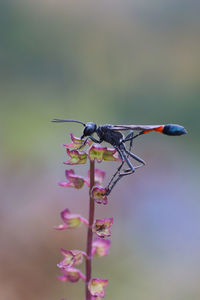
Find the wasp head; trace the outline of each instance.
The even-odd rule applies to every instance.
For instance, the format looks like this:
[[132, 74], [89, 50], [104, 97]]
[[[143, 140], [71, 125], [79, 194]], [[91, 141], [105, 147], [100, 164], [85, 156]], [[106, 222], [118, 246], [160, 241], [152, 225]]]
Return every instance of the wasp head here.
[[82, 140], [85, 136], [89, 136], [92, 135], [95, 131], [96, 133], [97, 126], [96, 124], [92, 122], [88, 122], [85, 126], [83, 133], [83, 135], [81, 137]]

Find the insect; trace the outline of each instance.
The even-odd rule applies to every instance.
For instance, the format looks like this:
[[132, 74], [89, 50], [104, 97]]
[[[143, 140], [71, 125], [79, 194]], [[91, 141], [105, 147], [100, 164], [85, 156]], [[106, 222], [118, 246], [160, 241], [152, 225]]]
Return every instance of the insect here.
[[[171, 136], [177, 136], [182, 135], [187, 133], [186, 129], [182, 126], [176, 124], [158, 125], [115, 125], [107, 124], [98, 126], [92, 122], [84, 123], [77, 120], [73, 120], [53, 119], [52, 122], [60, 123], [67, 122], [74, 122], [82, 124], [84, 127], [83, 133], [81, 137], [84, 141], [82, 145], [77, 149], [81, 149], [86, 143], [88, 139], [92, 140], [93, 142], [98, 143], [107, 142], [115, 148], [118, 153], [121, 160], [121, 163], [116, 172], [115, 172], [106, 188], [106, 195], [110, 194], [110, 193], [118, 181], [123, 177], [134, 173], [136, 169], [141, 167], [141, 166], [145, 165], [145, 161], [130, 151], [133, 145], [133, 140], [139, 136], [153, 131], [159, 132]], [[135, 166], [132, 164], [129, 157], [130, 157], [140, 163], [139, 165]], [[122, 171], [121, 170], [125, 162], [129, 168]], [[131, 131], [125, 136], [120, 131], [127, 131]], [[96, 132], [98, 139], [92, 136]], [[127, 150], [126, 142], [129, 142], [129, 147]], [[139, 131], [139, 133], [134, 133], [137, 132]]]

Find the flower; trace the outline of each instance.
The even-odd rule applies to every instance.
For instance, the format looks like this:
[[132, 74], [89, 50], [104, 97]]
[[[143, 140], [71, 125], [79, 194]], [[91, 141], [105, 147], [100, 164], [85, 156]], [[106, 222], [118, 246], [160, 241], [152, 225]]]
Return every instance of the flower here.
[[94, 144], [89, 148], [88, 153], [88, 155], [91, 161], [94, 161], [96, 158], [97, 162], [102, 162], [103, 158], [103, 155], [106, 148], [104, 147], [98, 146]]
[[106, 218], [104, 219], [98, 219], [96, 220], [94, 225], [93, 228], [93, 232], [95, 232], [98, 236], [103, 238], [103, 237], [107, 236], [107, 237], [111, 235], [110, 227], [112, 226], [113, 222], [113, 218]]
[[60, 215], [61, 215], [61, 218], [63, 221], [65, 223], [55, 227], [55, 229], [60, 230], [75, 228], [80, 227], [84, 222], [87, 226], [88, 225], [88, 221], [86, 219], [79, 215], [75, 214], [71, 214], [69, 210], [70, 209], [66, 209], [62, 211]]
[[95, 254], [99, 257], [102, 257], [108, 255], [108, 253], [111, 243], [111, 241], [106, 239], [101, 238], [97, 238], [93, 241], [92, 246], [92, 255], [96, 255]]
[[94, 186], [91, 191], [91, 194], [93, 198], [96, 202], [96, 203], [101, 204], [103, 203], [105, 206], [107, 203], [106, 189], [100, 186]]
[[63, 163], [69, 165], [85, 164], [87, 160], [87, 154], [85, 152], [76, 150], [75, 149], [71, 150], [68, 148], [66, 149], [67, 153], [70, 157], [66, 162]]
[[[74, 133], [70, 133], [71, 141], [72, 139], [72, 144], [64, 144], [63, 146], [67, 148], [74, 149], [76, 149], [80, 147], [84, 142], [84, 140], [76, 137], [72, 134]], [[86, 144], [90, 145], [92, 142], [93, 141], [87, 141]]]
[[63, 275], [57, 276], [58, 280], [62, 281], [63, 282], [68, 282], [66, 281], [75, 282], [79, 281], [79, 279], [81, 279], [85, 281], [85, 275], [81, 273], [81, 271], [75, 268], [69, 267], [71, 268], [61, 269], [60, 270]]
[[98, 146], [94, 144], [89, 148], [88, 152], [88, 156], [91, 161], [94, 161], [96, 159], [99, 163], [103, 161], [101, 160], [110, 161], [121, 161], [121, 160], [116, 150], [116, 149], [99, 146]]
[[92, 296], [97, 297], [103, 298], [105, 295], [105, 286], [107, 286], [108, 282], [108, 280], [93, 278], [89, 281], [88, 286], [88, 288]]
[[66, 182], [59, 182], [59, 185], [63, 187], [72, 187], [78, 189], [82, 188], [85, 182], [85, 180], [82, 176], [76, 175], [75, 174], [74, 170], [72, 169], [68, 170], [66, 170], [65, 173], [66, 177], [68, 181]]
[[103, 155], [104, 162], [105, 161], [121, 161], [121, 160], [118, 153], [116, 149], [110, 148], [105, 148]]
[[82, 251], [78, 250], [66, 250], [62, 248], [61, 247], [61, 252], [64, 256], [64, 259], [58, 264], [57, 265], [59, 268], [64, 269], [71, 267], [75, 266], [73, 265], [78, 265], [82, 263], [83, 259], [83, 256], [87, 256], [85, 255], [87, 254]]
[[[95, 168], [95, 184], [99, 185], [102, 184], [103, 181], [105, 176], [105, 172], [99, 169]], [[90, 169], [88, 172], [88, 176], [85, 180], [86, 183], [89, 187], [90, 185]]]

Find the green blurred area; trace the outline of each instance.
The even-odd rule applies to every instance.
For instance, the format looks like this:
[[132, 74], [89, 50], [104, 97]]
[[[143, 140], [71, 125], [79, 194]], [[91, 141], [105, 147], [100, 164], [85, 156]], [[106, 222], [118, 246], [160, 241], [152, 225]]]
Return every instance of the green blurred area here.
[[[30, 1], [20, 1], [1, 1], [0, 6], [0, 82], [1, 156], [2, 170], [0, 175], [2, 191], [1, 213], [2, 217], [2, 231], [4, 243], [1, 258], [5, 265], [1, 275], [3, 279], [0, 295], [5, 300], [59, 299], [64, 294], [72, 295], [69, 299], [83, 299], [83, 287], [78, 288], [68, 285], [64, 289], [55, 279], [56, 270], [55, 266], [60, 258], [58, 249], [63, 246], [66, 236], [61, 238], [51, 232], [53, 222], [58, 222], [58, 213], [64, 206], [68, 191], [61, 192], [56, 186], [56, 181], [65, 173], [61, 163], [66, 158], [60, 144], [65, 142], [69, 132], [73, 131], [79, 137], [82, 129], [79, 125], [67, 126], [50, 123], [51, 119], [56, 118], [80, 119], [84, 122], [93, 121], [99, 124], [156, 124], [177, 123], [185, 126], [189, 134], [179, 139], [170, 138], [155, 134], [145, 137], [145, 141], [139, 141], [136, 149], [145, 159], [150, 160], [150, 169], [136, 176], [136, 194], [138, 198], [148, 194], [143, 191], [143, 179], [166, 189], [166, 182], [175, 191], [185, 187], [183, 199], [187, 202], [187, 196], [192, 194], [191, 201], [193, 205], [198, 195], [200, 83], [200, 57], [199, 20], [200, 4], [196, 1], [165, 0], [137, 1], [56, 1], [52, 0]], [[136, 246], [129, 245], [129, 233], [123, 239], [124, 247], [120, 246], [121, 235], [116, 233], [127, 229], [127, 223], [119, 220], [126, 229], [117, 224], [112, 243], [118, 247], [112, 250], [110, 256], [94, 267], [98, 275], [110, 276], [108, 299], [123, 299], [152, 300], [163, 299], [178, 300], [199, 299], [200, 293], [197, 282], [190, 282], [184, 290], [185, 282], [190, 279], [177, 279], [177, 285], [169, 280], [167, 289], [163, 283], [170, 275], [171, 270], [166, 270], [166, 278], [162, 271], [162, 264], [154, 269], [151, 256], [141, 252], [142, 242], [135, 238]], [[114, 195], [117, 205], [113, 202], [108, 212], [120, 220], [122, 205], [116, 191]], [[121, 185], [121, 190], [126, 188], [126, 198], [131, 197], [133, 184], [129, 179], [126, 186]], [[73, 203], [75, 210], [82, 209], [86, 215], [88, 210], [82, 202]], [[31, 278], [27, 282], [27, 288], [23, 286], [23, 278], [31, 274]], [[77, 200], [80, 196], [70, 191], [70, 198]], [[71, 234], [68, 240], [80, 247]], [[196, 274], [191, 263], [190, 269], [194, 280]], [[199, 212], [199, 206], [197, 202], [193, 208]], [[158, 193], [154, 197], [158, 200], [163, 195]], [[148, 193], [153, 193], [153, 189], [147, 188]], [[49, 217], [45, 209], [49, 205]], [[123, 212], [129, 214], [128, 208]], [[10, 249], [15, 248], [14, 255]], [[81, 243], [84, 248], [84, 238]], [[66, 246], [72, 247], [70, 242]], [[177, 278], [181, 275], [177, 271]], [[87, 197], [84, 191], [85, 202]]]

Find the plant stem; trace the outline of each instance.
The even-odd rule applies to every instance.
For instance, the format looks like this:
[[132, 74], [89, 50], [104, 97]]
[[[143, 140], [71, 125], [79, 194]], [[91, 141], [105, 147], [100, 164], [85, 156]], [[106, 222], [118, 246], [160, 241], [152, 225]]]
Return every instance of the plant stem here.
[[89, 222], [87, 236], [87, 249], [86, 268], [86, 274], [85, 293], [85, 298], [86, 300], [90, 300], [91, 299], [91, 295], [88, 289], [88, 284], [91, 278], [92, 270], [92, 254], [91, 256], [92, 250], [92, 240], [93, 236], [92, 227], [94, 222], [94, 218], [95, 204], [94, 200], [91, 195], [91, 191], [94, 185], [95, 169], [95, 163], [94, 161], [90, 161], [90, 186], [89, 193], [90, 197], [89, 208]]

